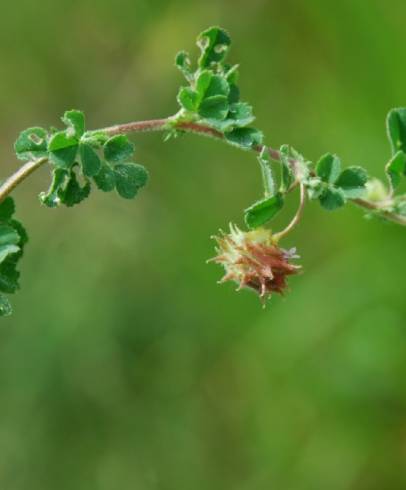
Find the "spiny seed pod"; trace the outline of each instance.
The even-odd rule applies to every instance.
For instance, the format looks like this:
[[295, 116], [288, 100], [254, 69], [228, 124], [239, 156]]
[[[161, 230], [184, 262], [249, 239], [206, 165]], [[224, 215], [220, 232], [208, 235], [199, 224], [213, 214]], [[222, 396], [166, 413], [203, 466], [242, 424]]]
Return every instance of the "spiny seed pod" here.
[[213, 237], [217, 243], [216, 251], [218, 255], [210, 260], [223, 266], [225, 270], [225, 276], [218, 282], [222, 283], [231, 280], [238, 284], [237, 290], [244, 288], [250, 288], [256, 291], [262, 300], [266, 300], [274, 292], [283, 294], [287, 288], [287, 276], [299, 273], [301, 267], [290, 263], [291, 259], [300, 258], [296, 253], [296, 249], [286, 250], [279, 248], [269, 229], [261, 228], [246, 232], [241, 231], [237, 226], [230, 224], [230, 233], [226, 235], [223, 231], [221, 235]]

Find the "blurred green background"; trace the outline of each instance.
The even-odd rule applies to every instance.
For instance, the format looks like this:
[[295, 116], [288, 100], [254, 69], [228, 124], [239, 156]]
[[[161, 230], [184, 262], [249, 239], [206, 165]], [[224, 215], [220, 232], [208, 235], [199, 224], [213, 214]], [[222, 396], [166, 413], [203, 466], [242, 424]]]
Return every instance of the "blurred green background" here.
[[[22, 291], [12, 299], [16, 313], [0, 325], [0, 488], [6, 490], [214, 489], [253, 490], [391, 490], [406, 489], [406, 372], [405, 229], [363, 219], [361, 211], [351, 207], [329, 214], [314, 204], [308, 205], [302, 225], [288, 238], [286, 246], [298, 246], [305, 274], [290, 279], [291, 291], [287, 298], [274, 297], [265, 311], [250, 292], [235, 293], [232, 285], [216, 286], [222, 269], [204, 263], [214, 252], [210, 236], [230, 221], [241, 224], [242, 210], [260, 195], [260, 179], [253, 156], [210, 140], [189, 136], [162, 144], [162, 134], [136, 135], [138, 161], [150, 168], [151, 182], [134, 202], [95, 191], [88, 201], [72, 210], [40, 208], [36, 195], [48, 185], [49, 171], [42, 169], [16, 191], [18, 214], [30, 232], [31, 240], [22, 264]], [[289, 142], [313, 160], [328, 150], [338, 152], [345, 165], [364, 164], [379, 178], [390, 150], [384, 134], [384, 119], [389, 108], [406, 104], [405, 2], [393, 0], [253, 0], [207, 1], [75, 0], [22, 0], [3, 5], [0, 21], [1, 175], [6, 176], [18, 167], [11, 146], [19, 130], [31, 125], [56, 126], [64, 109], [84, 109], [90, 128], [172, 114], [177, 110], [175, 98], [181, 78], [172, 62], [179, 48], [196, 52], [194, 41], [198, 32], [215, 23], [228, 28], [234, 40], [230, 59], [241, 64], [242, 97], [254, 105], [258, 125], [274, 146]], [[277, 227], [285, 225], [296, 205], [294, 197], [290, 208], [277, 220]]]

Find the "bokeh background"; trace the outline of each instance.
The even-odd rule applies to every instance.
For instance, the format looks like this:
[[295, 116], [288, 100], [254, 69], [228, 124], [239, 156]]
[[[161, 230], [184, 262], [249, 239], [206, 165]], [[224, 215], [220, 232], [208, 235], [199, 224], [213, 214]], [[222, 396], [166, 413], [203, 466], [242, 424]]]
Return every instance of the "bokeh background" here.
[[[6, 490], [151, 490], [270, 490], [394, 490], [406, 488], [406, 344], [405, 229], [377, 221], [369, 222], [354, 207], [327, 214], [316, 204], [308, 205], [302, 225], [288, 238], [286, 246], [298, 246], [305, 273], [291, 280], [291, 293], [285, 298], [275, 297], [264, 311], [250, 292], [235, 293], [232, 285], [215, 285], [222, 271], [204, 261], [213, 254], [212, 234], [232, 221], [242, 224], [242, 210], [260, 195], [260, 179], [255, 157], [222, 144], [190, 135], [164, 144], [161, 134], [136, 135], [137, 161], [150, 169], [151, 183], [133, 202], [95, 191], [87, 202], [70, 210], [40, 208], [36, 195], [48, 185], [49, 173], [44, 168], [17, 190], [18, 215], [30, 231], [31, 240], [22, 264], [22, 291], [12, 298], [16, 314], [0, 324], [0, 488]], [[76, 107], [85, 111], [89, 128], [172, 114], [177, 110], [175, 96], [182, 79], [172, 63], [178, 49], [195, 51], [195, 36], [212, 23], [229, 29], [234, 41], [230, 59], [241, 64], [242, 98], [254, 104], [258, 125], [274, 146], [290, 142], [312, 160], [329, 150], [339, 153], [345, 165], [364, 164], [380, 178], [390, 149], [384, 133], [384, 119], [389, 108], [406, 104], [405, 1], [390, 0], [257, 0], [245, 1], [72, 0], [20, 0], [3, 6], [0, 19], [0, 154], [3, 177], [18, 167], [11, 147], [18, 131], [32, 125], [57, 125], [64, 110]], [[295, 199], [274, 226], [284, 226], [296, 206]]]

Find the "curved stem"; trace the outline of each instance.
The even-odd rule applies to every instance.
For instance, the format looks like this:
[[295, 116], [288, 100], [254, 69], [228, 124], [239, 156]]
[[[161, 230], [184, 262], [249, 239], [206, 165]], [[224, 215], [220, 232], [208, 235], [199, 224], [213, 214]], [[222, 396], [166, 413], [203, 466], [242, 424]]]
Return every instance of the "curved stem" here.
[[300, 187], [300, 199], [299, 206], [295, 215], [291, 221], [286, 228], [279, 232], [273, 235], [274, 240], [277, 241], [289, 234], [294, 227], [299, 223], [302, 217], [306, 200], [306, 191], [305, 187], [301, 182]]
[[32, 173], [38, 168], [47, 162], [49, 160], [45, 157], [36, 160], [30, 161], [26, 163], [22, 166], [3, 183], [0, 187], [0, 203], [23, 181]]
[[[221, 140], [225, 140], [224, 134], [217, 130], [201, 123], [184, 121], [176, 121], [173, 117], [133, 122], [111, 126], [96, 131], [104, 132], [110, 136], [135, 132], [166, 131], [172, 129], [193, 133], [214, 138]], [[0, 202], [2, 202], [13, 190], [33, 172], [47, 161], [47, 157], [25, 163], [0, 186]], [[406, 226], [406, 218], [394, 212], [382, 210], [382, 206], [380, 202], [374, 202], [361, 199], [351, 199], [353, 203], [363, 208], [370, 210], [380, 211], [383, 217], [396, 223]], [[271, 158], [276, 161], [280, 161], [280, 152], [268, 145], [267, 150]], [[252, 149], [257, 152], [261, 152], [265, 147], [261, 145], [256, 145]], [[295, 161], [292, 161], [292, 167], [295, 167]]]

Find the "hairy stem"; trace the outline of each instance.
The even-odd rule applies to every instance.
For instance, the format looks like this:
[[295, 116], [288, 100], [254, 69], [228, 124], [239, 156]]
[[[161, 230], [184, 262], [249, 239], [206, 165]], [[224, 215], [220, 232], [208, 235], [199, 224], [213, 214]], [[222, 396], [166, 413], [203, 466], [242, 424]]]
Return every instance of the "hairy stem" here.
[[[163, 131], [174, 129], [197, 134], [214, 138], [221, 140], [225, 140], [223, 133], [201, 123], [185, 121], [177, 121], [172, 117], [167, 118], [133, 122], [117, 125], [97, 130], [104, 132], [110, 136], [135, 132], [140, 132]], [[25, 163], [0, 186], [0, 203], [22, 182], [33, 172], [42, 165], [47, 162], [47, 158], [42, 158]], [[406, 218], [394, 212], [382, 210], [382, 204], [379, 202], [374, 202], [361, 199], [352, 199], [351, 201], [358, 206], [373, 211], [381, 211], [382, 216], [391, 221], [406, 226]], [[280, 161], [280, 155], [279, 151], [271, 147], [266, 147], [272, 160]], [[252, 148], [257, 152], [261, 152], [265, 146], [258, 145]], [[292, 160], [292, 167], [296, 163]], [[296, 221], [292, 226], [296, 226]], [[301, 188], [301, 193], [304, 192]]]

